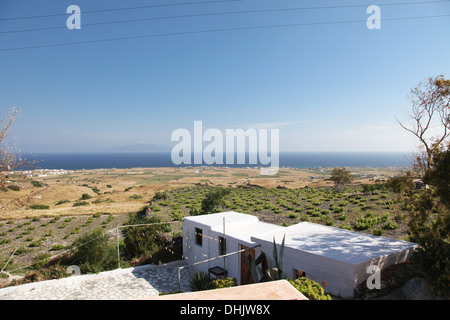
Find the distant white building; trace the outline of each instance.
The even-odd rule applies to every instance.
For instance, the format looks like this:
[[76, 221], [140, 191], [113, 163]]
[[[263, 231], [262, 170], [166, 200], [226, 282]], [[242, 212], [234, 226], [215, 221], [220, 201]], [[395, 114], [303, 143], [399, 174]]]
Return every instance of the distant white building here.
[[262, 252], [272, 255], [274, 238], [279, 250], [283, 237], [285, 237], [284, 268], [290, 278], [294, 279], [301, 273], [310, 274], [315, 282], [327, 281], [326, 292], [344, 297], [353, 297], [356, 286], [366, 281], [371, 274], [368, 270], [369, 266], [376, 265], [381, 271], [390, 265], [404, 261], [410, 257], [417, 244], [403, 241], [305, 222], [287, 227], [280, 226], [262, 222], [255, 216], [234, 212], [223, 212], [207, 215], [184, 217], [183, 222], [183, 254], [190, 264], [200, 262], [244, 249], [248, 250], [196, 265], [196, 269], [215, 274], [225, 272], [228, 277], [236, 278], [239, 284], [246, 284], [249, 266], [249, 254], [256, 258]]

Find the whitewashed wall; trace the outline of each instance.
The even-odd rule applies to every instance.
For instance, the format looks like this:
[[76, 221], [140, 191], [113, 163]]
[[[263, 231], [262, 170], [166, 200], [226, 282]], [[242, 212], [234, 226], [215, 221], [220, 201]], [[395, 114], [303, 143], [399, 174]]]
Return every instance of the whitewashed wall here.
[[[353, 296], [354, 278], [354, 272], [355, 268], [352, 264], [324, 257], [299, 250], [294, 248], [284, 247], [284, 262], [283, 266], [289, 278], [295, 279], [295, 270], [300, 270], [305, 273], [306, 276], [310, 277], [315, 281], [320, 284], [324, 281], [328, 282], [325, 291], [344, 297], [349, 297]], [[261, 246], [261, 250], [267, 254], [272, 256], [273, 246], [273, 242], [260, 240], [258, 241]], [[277, 243], [278, 253], [280, 249], [280, 245]]]
[[[201, 223], [188, 220], [184, 220], [183, 225], [183, 255], [189, 264], [191, 264], [217, 257], [219, 257], [219, 236], [223, 236], [223, 233], [212, 231], [210, 227]], [[209, 268], [216, 266], [223, 268], [228, 271], [228, 277], [235, 278], [240, 285], [241, 269], [240, 262], [241, 256], [240, 252], [233, 255], [196, 265], [195, 268], [200, 271], [208, 272]], [[241, 250], [241, 245], [251, 247], [256, 244], [252, 242], [249, 242], [226, 235], [226, 252], [229, 253]], [[196, 239], [195, 228], [202, 228], [203, 236], [202, 246], [196, 245]], [[255, 251], [257, 256], [259, 255], [260, 251], [256, 249]]]

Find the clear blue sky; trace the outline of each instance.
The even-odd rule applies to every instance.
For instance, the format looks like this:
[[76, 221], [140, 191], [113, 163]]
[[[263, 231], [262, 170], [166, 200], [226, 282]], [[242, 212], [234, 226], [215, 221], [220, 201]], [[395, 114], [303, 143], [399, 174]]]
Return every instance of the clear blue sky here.
[[[450, 2], [395, 6], [382, 4], [402, 3], [402, 1], [253, 0], [170, 6], [92, 13], [88, 11], [130, 7], [199, 2], [206, 0], [0, 0], [0, 111], [3, 116], [12, 105], [22, 110], [10, 133], [24, 152], [90, 152], [116, 146], [139, 144], [171, 145], [170, 134], [177, 128], [193, 129], [193, 120], [202, 120], [204, 128], [278, 128], [280, 132], [280, 147], [282, 151], [413, 151], [416, 145], [414, 139], [397, 125], [395, 117], [402, 118], [411, 105], [407, 98], [410, 89], [428, 77], [443, 74], [450, 77], [450, 17], [402, 20], [394, 21], [389, 19], [432, 16], [450, 14]], [[271, 9], [341, 6], [357, 7], [243, 13], [164, 19], [88, 26], [95, 23], [163, 17]], [[366, 7], [372, 3], [381, 7], [381, 30], [369, 30], [366, 26]], [[81, 8], [81, 30], [68, 30], [66, 8], [73, 3]], [[175, 35], [69, 45], [42, 47], [48, 45], [170, 33]], [[305, 24], [295, 26], [181, 34], [186, 32], [276, 25]], [[61, 29], [20, 32], [11, 31], [45, 28], [58, 26]], [[45, 16], [53, 14], [61, 15], [41, 18], [5, 20], [16, 17]], [[37, 47], [23, 50], [4, 50], [24, 47]], [[361, 21], [350, 23], [334, 23], [343, 21]]]

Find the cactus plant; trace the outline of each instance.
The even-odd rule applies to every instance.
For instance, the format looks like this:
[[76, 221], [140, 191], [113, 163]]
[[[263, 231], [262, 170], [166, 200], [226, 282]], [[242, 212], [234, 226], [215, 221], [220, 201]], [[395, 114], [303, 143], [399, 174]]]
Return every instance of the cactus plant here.
[[[263, 253], [255, 260], [252, 255], [250, 257], [250, 264], [248, 276], [248, 282], [252, 276], [255, 282], [264, 282], [278, 280], [287, 278], [287, 273], [283, 270], [284, 248], [285, 238], [284, 236], [280, 247], [280, 251], [278, 254], [275, 239], [273, 241], [273, 252], [271, 257]], [[268, 266], [265, 270], [259, 265], [264, 263]]]

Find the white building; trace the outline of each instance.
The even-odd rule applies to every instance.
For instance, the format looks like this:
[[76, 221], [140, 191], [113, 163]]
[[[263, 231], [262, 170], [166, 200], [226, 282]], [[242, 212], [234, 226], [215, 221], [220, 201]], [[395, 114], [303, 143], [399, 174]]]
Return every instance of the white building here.
[[[234, 212], [224, 212], [215, 214], [187, 217], [183, 218], [183, 255], [190, 265], [205, 260], [211, 260], [195, 265], [198, 270], [214, 273], [225, 271], [228, 277], [236, 278], [239, 284], [246, 284], [248, 272], [248, 255], [258, 256], [262, 252], [272, 255], [274, 238], [278, 248], [285, 236], [284, 263], [284, 269], [290, 278], [295, 279], [300, 272], [312, 276], [313, 280], [319, 283], [327, 281], [326, 292], [344, 297], [352, 297], [356, 286], [365, 281], [372, 274], [368, 270], [369, 266], [376, 265], [381, 271], [388, 266], [405, 260], [409, 258], [417, 244], [403, 241], [305, 222], [290, 226], [284, 227], [262, 222], [255, 216]], [[248, 250], [216, 259], [211, 259], [244, 249]]]

